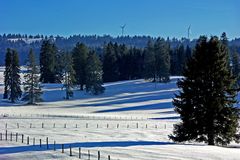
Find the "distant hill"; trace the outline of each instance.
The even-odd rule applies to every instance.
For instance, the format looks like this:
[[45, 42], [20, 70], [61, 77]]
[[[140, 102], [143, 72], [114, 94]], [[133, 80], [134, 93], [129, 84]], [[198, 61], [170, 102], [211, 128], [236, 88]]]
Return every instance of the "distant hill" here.
[[[151, 40], [155, 41], [156, 39], [155, 37], [145, 36], [134, 36], [132, 37], [128, 36], [114, 37], [107, 35], [102, 36], [92, 35], [87, 36], [81, 35], [75, 35], [67, 37], [57, 36], [49, 36], [37, 35], [33, 36], [31, 35], [9, 34], [0, 35], [0, 65], [4, 65], [5, 54], [7, 48], [13, 48], [17, 50], [20, 56], [20, 64], [24, 64], [28, 52], [30, 48], [34, 48], [33, 49], [38, 57], [40, 50], [41, 44], [44, 39], [50, 39], [54, 41], [59, 50], [63, 50], [70, 51], [74, 47], [77, 42], [85, 43], [89, 48], [95, 49], [98, 54], [101, 54], [104, 44], [111, 42], [122, 44], [124, 44], [130, 47], [145, 48], [148, 41]], [[175, 38], [170, 39], [166, 39], [169, 41], [171, 48], [174, 48], [180, 44], [189, 45], [190, 47], [194, 47], [196, 43], [196, 39], [190, 41], [186, 38], [179, 39]], [[240, 53], [240, 38], [229, 41], [229, 46], [232, 48], [237, 47]]]

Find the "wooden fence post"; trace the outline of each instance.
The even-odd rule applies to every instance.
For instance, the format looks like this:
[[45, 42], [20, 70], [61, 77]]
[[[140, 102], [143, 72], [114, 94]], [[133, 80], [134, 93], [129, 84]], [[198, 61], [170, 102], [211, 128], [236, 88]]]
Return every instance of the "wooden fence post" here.
[[42, 123], [42, 128], [44, 128], [44, 123]]
[[29, 145], [29, 135], [27, 138], [27, 145]]
[[24, 135], [22, 133], [22, 143], [24, 143]]
[[18, 140], [18, 133], [16, 133], [16, 143]]
[[40, 148], [42, 145], [42, 140], [40, 138], [39, 143], [40, 141]]
[[88, 160], [90, 160], [90, 150], [88, 150]]
[[60, 145], [62, 146], [62, 153], [64, 153], [64, 144]]
[[2, 142], [2, 133], [0, 133], [0, 139]]
[[79, 159], [81, 159], [81, 148], [79, 146]]
[[70, 144], [70, 156], [72, 156], [72, 148]]
[[33, 139], [33, 145], [35, 145], [35, 136]]
[[100, 160], [100, 151], [98, 151], [98, 160]]
[[46, 143], [47, 147], [46, 145], [47, 149], [49, 149], [48, 141], [48, 137], [46, 137]]
[[5, 135], [5, 139], [7, 142], [7, 131], [6, 129]]
[[110, 155], [108, 155], [108, 160], [110, 160]]
[[56, 141], [54, 141], [54, 151], [56, 151]]
[[12, 131], [10, 134], [10, 141], [12, 141]]

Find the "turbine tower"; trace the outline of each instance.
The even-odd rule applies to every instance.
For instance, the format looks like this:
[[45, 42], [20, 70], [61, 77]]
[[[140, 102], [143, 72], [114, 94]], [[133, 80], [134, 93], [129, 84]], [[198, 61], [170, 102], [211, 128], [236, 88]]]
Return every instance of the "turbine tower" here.
[[120, 26], [122, 33], [122, 38], [124, 34], [124, 30], [126, 26], [126, 24], [122, 25], [124, 26]]
[[189, 25], [188, 30], [188, 38], [190, 41], [190, 37], [191, 25]]

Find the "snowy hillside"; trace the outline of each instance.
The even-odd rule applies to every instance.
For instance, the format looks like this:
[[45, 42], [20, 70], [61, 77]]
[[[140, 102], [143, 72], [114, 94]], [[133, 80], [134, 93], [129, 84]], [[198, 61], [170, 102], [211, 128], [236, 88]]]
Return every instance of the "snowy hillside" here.
[[[9, 139], [0, 141], [0, 160], [31, 159], [41, 160], [44, 159], [78, 159], [79, 146], [83, 154], [81, 159], [88, 159], [88, 150], [90, 151], [91, 159], [97, 159], [98, 150], [101, 152], [101, 159], [106, 159], [109, 154], [113, 160], [157, 160], [161, 159], [172, 160], [180, 159], [184, 160], [203, 159], [219, 160], [220, 159], [237, 160], [240, 156], [240, 145], [233, 143], [228, 147], [209, 146], [193, 142], [186, 144], [176, 144], [169, 140], [168, 135], [172, 133], [173, 125], [179, 121], [179, 116], [174, 111], [172, 104], [172, 99], [178, 91], [176, 84], [178, 77], [171, 77], [171, 82], [164, 84], [147, 82], [141, 79], [140, 80], [124, 81], [104, 84], [106, 91], [103, 95], [95, 96], [76, 90], [73, 99], [68, 101], [64, 100], [65, 93], [60, 84], [44, 84], [43, 88], [44, 92], [43, 98], [44, 102], [37, 106], [23, 106], [19, 103], [14, 105], [3, 100], [0, 101], [0, 133], [3, 133], [3, 140], [7, 128], [10, 137], [11, 132], [25, 135], [23, 144], [20, 137], [17, 143], [14, 135], [12, 141]], [[0, 99], [2, 99], [3, 89], [3, 68], [0, 68]], [[47, 150], [46, 141], [47, 136], [49, 139], [49, 147]], [[61, 153], [62, 143], [65, 147], [65, 152]], [[70, 151], [71, 144], [73, 156], [69, 157]], [[30, 145], [27, 144], [27, 136], [30, 137]], [[39, 147], [40, 139], [42, 140], [42, 147]], [[36, 141], [34, 146], [33, 137]], [[56, 151], [54, 151], [54, 140]]]

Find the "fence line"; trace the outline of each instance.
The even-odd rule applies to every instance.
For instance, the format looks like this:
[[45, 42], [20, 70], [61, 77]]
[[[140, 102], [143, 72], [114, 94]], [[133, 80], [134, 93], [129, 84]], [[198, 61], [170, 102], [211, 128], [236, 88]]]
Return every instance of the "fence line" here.
[[[164, 123], [165, 124], [148, 124], [144, 123], [140, 124], [141, 123], [129, 124], [124, 124], [120, 125], [119, 123], [115, 124], [108, 124], [110, 123], [102, 124], [94, 124], [90, 125], [89, 123], [85, 123], [85, 126], [82, 122], [82, 125], [80, 125], [76, 123], [75, 125], [73, 124], [69, 124], [65, 123], [61, 125], [56, 125], [56, 123], [51, 124], [47, 124], [47, 125], [43, 122], [39, 123], [41, 124], [37, 124], [33, 125], [33, 123], [20, 125], [20, 123], [16, 123], [16, 128], [28, 128], [28, 125], [30, 129], [39, 128], [100, 128], [104, 129], [108, 128], [115, 129], [136, 129], [166, 129], [170, 127], [173, 127], [174, 124], [172, 125]], [[5, 125], [5, 129], [15, 129], [14, 125], [10, 126], [9, 126], [7, 122]]]
[[147, 120], [151, 119], [147, 117], [127, 116], [105, 116], [87, 115], [63, 115], [45, 114], [6, 114], [2, 113], [0, 116], [0, 118], [6, 118], [4, 119], [10, 118], [8, 119], [15, 118], [20, 118], [22, 119], [27, 118], [25, 119], [32, 118], [40, 119], [53, 118], [68, 118], [73, 119], [90, 120], [114, 120], [131, 121], [136, 121]]
[[[58, 148], [62, 150], [61, 151], [60, 153], [65, 153], [69, 155], [70, 157], [74, 156], [79, 158], [80, 159], [87, 158], [87, 160], [89, 160], [94, 157], [95, 159], [95, 157], [99, 160], [103, 159], [111, 160], [110, 157], [110, 155], [102, 156], [101, 156], [102, 154], [98, 150], [96, 155], [88, 149], [87, 152], [88, 153], [83, 153], [83, 151], [81, 147], [75, 147], [73, 148], [71, 144], [58, 144], [62, 146]], [[7, 130], [5, 130], [5, 133], [0, 132], [0, 141], [13, 141], [13, 137], [16, 136], [15, 141], [18, 142], [18, 137], [21, 136], [21, 138], [20, 142], [22, 143], [26, 142], [26, 145], [31, 145], [36, 146], [35, 139], [35, 137], [31, 138], [28, 135], [16, 133], [10, 132]], [[57, 147], [56, 148], [57, 144], [55, 140], [54, 139], [54, 143], [51, 145], [52, 147], [51, 149], [49, 143], [49, 139], [50, 138], [46, 137], [46, 141], [43, 141], [40, 137], [39, 142], [39, 147], [41, 148], [45, 147], [43, 146], [43, 142], [45, 142], [46, 150], [54, 149], [52, 150], [55, 151], [56, 151]], [[77, 151], [72, 149], [77, 149]], [[24, 137], [27, 137], [25, 140]], [[32, 139], [32, 144], [31, 142]], [[74, 152], [75, 151], [77, 152]], [[77, 154], [74, 154], [75, 153]]]

